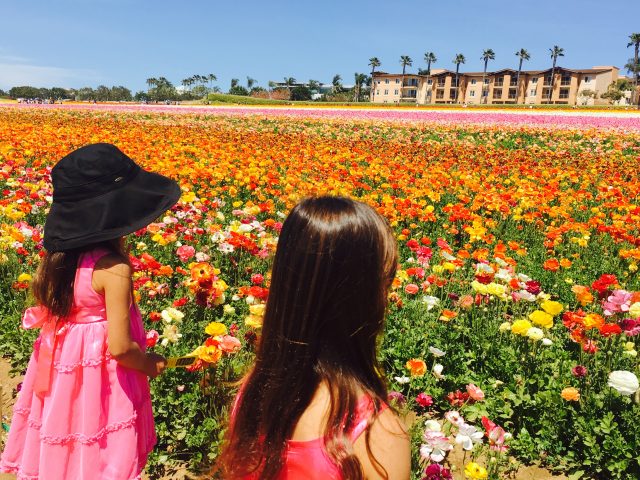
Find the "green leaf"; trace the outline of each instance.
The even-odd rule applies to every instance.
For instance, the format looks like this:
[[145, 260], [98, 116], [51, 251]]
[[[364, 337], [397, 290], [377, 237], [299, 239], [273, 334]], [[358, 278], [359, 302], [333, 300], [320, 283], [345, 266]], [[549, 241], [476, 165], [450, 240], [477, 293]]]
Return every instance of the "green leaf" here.
[[572, 474], [568, 476], [568, 480], [578, 480], [583, 477], [585, 472], [580, 470], [581, 471], [577, 471]]

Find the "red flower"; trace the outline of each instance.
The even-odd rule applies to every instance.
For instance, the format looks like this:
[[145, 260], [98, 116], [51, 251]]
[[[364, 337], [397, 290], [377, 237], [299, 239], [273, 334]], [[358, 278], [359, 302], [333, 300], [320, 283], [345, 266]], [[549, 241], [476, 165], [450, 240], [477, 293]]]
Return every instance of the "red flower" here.
[[187, 297], [183, 297], [174, 301], [173, 304], [174, 307], [179, 307], [183, 306], [188, 302], [188, 298]]
[[576, 377], [580, 378], [586, 376], [588, 372], [587, 368], [581, 365], [576, 365], [576, 366], [572, 368], [572, 374]]
[[622, 333], [622, 329], [618, 324], [608, 323], [604, 323], [599, 329], [601, 335], [606, 338], [612, 335], [617, 335], [621, 333]]
[[533, 295], [537, 295], [541, 292], [541, 288], [540, 283], [532, 280], [533, 281], [527, 281], [525, 285], [526, 285], [526, 290]]
[[467, 403], [470, 399], [469, 393], [465, 392], [461, 392], [459, 389], [454, 392], [450, 392], [446, 397], [452, 407], [460, 407]]
[[419, 394], [418, 394], [416, 398], [416, 402], [423, 408], [427, 408], [433, 405], [433, 398], [425, 393], [424, 392]]
[[414, 239], [410, 239], [406, 244], [409, 249], [414, 252], [417, 251], [420, 246], [417, 240]]

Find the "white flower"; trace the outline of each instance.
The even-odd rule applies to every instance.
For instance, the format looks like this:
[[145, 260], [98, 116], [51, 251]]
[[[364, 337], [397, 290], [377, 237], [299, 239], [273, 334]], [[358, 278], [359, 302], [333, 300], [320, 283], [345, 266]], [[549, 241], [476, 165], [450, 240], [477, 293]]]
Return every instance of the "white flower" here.
[[553, 341], [551, 339], [547, 338], [543, 338], [541, 342], [543, 345], [548, 346], [552, 345], [553, 343]]
[[421, 302], [427, 305], [427, 311], [433, 310], [432, 309], [436, 306], [437, 306], [440, 301], [439, 298], [432, 296], [427, 295], [423, 296]]
[[161, 312], [161, 316], [165, 322], [170, 323], [174, 321], [180, 321], [184, 318], [184, 314], [178, 310], [172, 307], [169, 307]]
[[218, 231], [218, 232], [213, 233], [210, 238], [211, 238], [212, 243], [218, 243], [222, 241], [226, 238], [223, 232]]
[[494, 273], [494, 272], [493, 268], [489, 265], [484, 263], [480, 263], [476, 265], [476, 273]]
[[207, 254], [203, 252], [197, 252], [195, 256], [197, 262], [207, 262], [210, 258], [211, 257]]
[[443, 249], [440, 253], [443, 258], [448, 261], [452, 261], [456, 259], [457, 258], [444, 250]]
[[438, 432], [441, 431], [441, 427], [440, 423], [435, 420], [430, 419], [430, 420], [425, 421], [425, 430], [430, 431], [434, 431]]
[[526, 335], [530, 340], [536, 341], [540, 340], [545, 337], [544, 336], [544, 332], [539, 328], [535, 327], [532, 327], [527, 330]]
[[518, 281], [525, 283], [532, 280], [531, 277], [521, 273], [517, 274]]
[[522, 289], [524, 290], [517, 291], [520, 298], [529, 302], [535, 302], [537, 299], [537, 297], [526, 290]]
[[634, 373], [627, 371], [613, 371], [609, 374], [608, 385], [618, 391], [620, 394], [629, 396], [635, 393], [640, 387], [638, 379]]
[[445, 457], [448, 451], [452, 450], [453, 446], [449, 443], [449, 439], [440, 432], [436, 431], [425, 431], [423, 438], [427, 443], [420, 446], [420, 453], [423, 458], [429, 460], [436, 462], [441, 462]]
[[454, 425], [459, 426], [463, 424], [464, 424], [464, 420], [462, 416], [456, 411], [449, 411], [445, 413], [445, 419]]
[[224, 243], [219, 244], [218, 249], [221, 252], [227, 254], [225, 253], [230, 253], [234, 251], [234, 246], [226, 242], [222, 242]]
[[166, 347], [170, 343], [176, 343], [183, 335], [179, 333], [178, 328], [175, 324], [171, 324], [166, 326], [163, 331], [161, 344]]
[[457, 436], [456, 434], [455, 442], [462, 445], [462, 449], [469, 451], [473, 449], [474, 443], [481, 443], [484, 435], [483, 432], [477, 430], [474, 426], [464, 423], [459, 426], [459, 430]]
[[437, 379], [444, 379], [445, 377], [442, 373], [444, 367], [440, 364], [435, 364], [433, 367], [432, 371], [434, 375]]
[[447, 352], [443, 351], [436, 347], [432, 346], [430, 346], [429, 349], [430, 353], [434, 355], [436, 357], [441, 357], [445, 355], [446, 353]]
[[512, 279], [512, 275], [511, 274], [508, 270], [504, 269], [499, 269], [498, 273], [495, 276], [495, 278], [503, 281], [506, 282], [510, 281]]
[[508, 263], [504, 261], [504, 260], [498, 257], [495, 257], [494, 259], [495, 263], [499, 265], [501, 267], [507, 267], [508, 265]]
[[394, 377], [394, 379], [397, 383], [401, 384], [405, 384], [410, 382], [410, 377], [406, 376], [400, 376], [398, 377]]
[[246, 233], [250, 232], [255, 228], [250, 224], [241, 224], [239, 228], [239, 231], [242, 233]]

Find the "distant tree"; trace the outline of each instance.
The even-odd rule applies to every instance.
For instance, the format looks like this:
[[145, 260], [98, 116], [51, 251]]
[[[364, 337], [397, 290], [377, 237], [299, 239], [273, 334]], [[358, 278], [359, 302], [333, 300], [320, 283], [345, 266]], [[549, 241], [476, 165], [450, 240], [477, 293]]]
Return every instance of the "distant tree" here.
[[248, 76], [247, 77], [247, 90], [251, 91], [253, 87], [257, 82], [258, 81]]
[[[372, 80], [375, 75], [375, 69], [380, 66], [382, 65], [380, 61], [377, 57], [373, 57], [369, 59], [369, 64], [368, 64], [371, 68], [371, 74]], [[375, 96], [375, 87], [372, 91], [372, 101], [374, 100]]]
[[629, 37], [629, 42], [627, 48], [634, 46], [634, 56], [632, 65], [634, 66], [633, 71], [634, 88], [633, 91], [635, 96], [638, 96], [638, 99], [632, 99], [634, 103], [638, 103], [638, 107], [640, 108], [640, 95], [637, 94], [640, 71], [639, 67], [640, 65], [640, 60], [639, 56], [640, 52], [640, 33], [632, 33]]
[[523, 61], [526, 60], [528, 61], [530, 59], [530, 55], [527, 50], [522, 48], [514, 54], [519, 57], [519, 64], [516, 84], [516, 103], [519, 98], [520, 84], [520, 79], [522, 68]]
[[400, 58], [400, 63], [402, 66], [402, 80], [400, 94], [400, 99], [401, 101], [404, 93], [405, 74], [406, 68], [408, 66], [412, 66], [413, 61], [410, 57], [406, 55], [402, 55]]
[[312, 92], [308, 87], [303, 85], [300, 85], [295, 87], [291, 90], [291, 94], [290, 99], [296, 101], [307, 101], [311, 100], [312, 96]]
[[60, 100], [68, 98], [72, 98], [71, 97], [68, 90], [60, 87], [54, 87], [50, 89], [50, 98], [54, 99], [55, 100]]
[[233, 89], [238, 86], [239, 82], [239, 79], [235, 78], [232, 78], [231, 81], [230, 88]]
[[320, 93], [320, 82], [316, 80], [310, 79], [308, 82], [308, 87], [311, 91], [316, 93]]
[[249, 95], [249, 91], [243, 86], [239, 85], [235, 84], [237, 85], [232, 86], [229, 91], [228, 93], [232, 95], [248, 96]]
[[551, 99], [552, 97], [555, 77], [555, 73], [557, 58], [564, 55], [564, 49], [556, 45], [554, 47], [549, 49], [551, 57], [553, 61], [552, 68], [550, 86], [548, 98], [549, 103], [551, 103]]
[[427, 75], [427, 102], [430, 103], [432, 95], [432, 89], [429, 83], [431, 76], [431, 65], [437, 62], [437, 58], [434, 52], [428, 52], [424, 53], [424, 60], [427, 64], [426, 72], [419, 72], [419, 74], [423, 74]]
[[363, 84], [367, 81], [367, 77], [368, 78], [366, 74], [358, 73], [356, 72], [354, 75], [354, 99], [357, 103], [358, 102], [360, 101], [360, 97]]
[[207, 79], [210, 84], [209, 87], [210, 88], [212, 87], [212, 83], [218, 80], [215, 74], [211, 73], [207, 75]]
[[455, 91], [455, 96], [454, 103], [458, 103], [459, 91], [459, 68], [460, 64], [464, 64], [466, 60], [463, 54], [457, 54], [453, 61], [453, 62], [456, 66], [456, 75], [455, 86], [456, 90]]
[[488, 60], [495, 60], [495, 52], [491, 49], [485, 49], [482, 54], [481, 58], [484, 62], [484, 66], [481, 92], [481, 102], [487, 103], [488, 91], [486, 88], [485, 83], [488, 64]]
[[587, 89], [583, 90], [579, 92], [579, 97], [584, 99], [582, 103], [584, 105], [588, 104], [588, 99], [593, 98], [597, 98], [597, 92], [593, 90]]
[[343, 87], [342, 86], [342, 80], [341, 75], [337, 74], [333, 76], [332, 83], [332, 90], [333, 94], [342, 92]]
[[284, 84], [286, 88], [290, 93], [292, 88], [296, 83], [297, 83], [295, 78], [293, 77], [284, 77]]
[[149, 100], [149, 96], [147, 92], [142, 91], [138, 91], [134, 96], [134, 100], [140, 102], [145, 102]]
[[151, 89], [151, 88], [155, 86], [157, 82], [157, 79], [153, 77], [151, 77], [146, 79], [146, 84], [148, 85], [148, 89], [147, 91], [148, 93]]
[[112, 86], [111, 89], [110, 96], [111, 100], [118, 101], [131, 101], [133, 98], [131, 91], [127, 88], [123, 86]]
[[7, 97], [8, 95], [8, 93], [1, 89], [0, 90], [0, 97]]
[[14, 99], [21, 98], [47, 98], [42, 96], [42, 90], [38, 88], [30, 86], [19, 86], [17, 87], [12, 87], [8, 92], [10, 97]]
[[618, 79], [610, 84], [607, 89], [605, 93], [601, 94], [601, 98], [606, 99], [612, 104], [620, 100], [626, 96], [626, 92], [633, 91], [634, 87], [633, 84], [626, 79], [622, 78], [623, 79]]

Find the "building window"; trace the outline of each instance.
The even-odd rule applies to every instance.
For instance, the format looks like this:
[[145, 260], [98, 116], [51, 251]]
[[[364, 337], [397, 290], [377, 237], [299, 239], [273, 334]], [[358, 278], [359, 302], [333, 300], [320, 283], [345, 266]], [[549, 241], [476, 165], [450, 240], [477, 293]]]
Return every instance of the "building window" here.
[[563, 75], [561, 79], [561, 86], [569, 86], [571, 83], [571, 76], [565, 75]]
[[549, 88], [544, 88], [542, 93], [543, 99], [548, 99], [549, 96], [551, 92], [551, 89]]
[[445, 86], [445, 80], [446, 79], [442, 78], [438, 80], [438, 82], [437, 86], [440, 88], [441, 88]]
[[494, 89], [493, 92], [493, 99], [500, 99], [502, 96], [502, 89]]
[[517, 85], [517, 77], [511, 77], [510, 80], [510, 86], [512, 87], [516, 87]]
[[502, 87], [504, 82], [504, 77], [502, 76], [498, 77], [497, 77], [495, 82], [494, 87]]
[[374, 94], [379, 95], [379, 90], [376, 90], [376, 93]]
[[436, 93], [436, 99], [443, 99], [444, 97], [444, 90], [439, 89]]
[[380, 84], [381, 83], [380, 80], [377, 80], [377, 84]]
[[544, 86], [550, 86], [551, 84], [551, 75], [548, 75], [544, 77]]
[[516, 89], [514, 88], [510, 88], [508, 94], [508, 98], [511, 99], [516, 99]]
[[407, 96], [410, 98], [417, 98], [417, 90], [409, 90]]
[[470, 97], [475, 97], [475, 91], [470, 91], [469, 94]]
[[433, 82], [432, 79], [429, 79], [427, 82], [428, 85], [432, 85]]
[[535, 84], [533, 85], [537, 84], [538, 80], [537, 76], [536, 78], [532, 78], [531, 80], [531, 84]]
[[384, 95], [388, 95], [389, 91], [390, 90], [385, 89], [384, 91]]
[[454, 99], [456, 96], [456, 88], [451, 88], [450, 91], [449, 95], [450, 99]]
[[484, 85], [488, 85], [490, 82], [491, 81], [487, 78], [485, 78], [484, 83]]
[[591, 81], [591, 77], [587, 76], [585, 77], [584, 78], [584, 82], [586, 83], [590, 83]]
[[529, 93], [530, 96], [536, 96], [536, 89], [531, 89]]
[[568, 99], [569, 97], [569, 89], [567, 88], [562, 88], [564, 89], [560, 89], [559, 96], [560, 99]]
[[385, 84], [389, 84], [389, 79], [385, 79]]
[[400, 80], [396, 78], [395, 83], [398, 84], [400, 83]]
[[394, 95], [398, 95], [399, 94], [399, 90], [395, 89], [397, 90], [394, 90]]
[[476, 79], [472, 79], [471, 81], [471, 85], [476, 85], [477, 82]]

